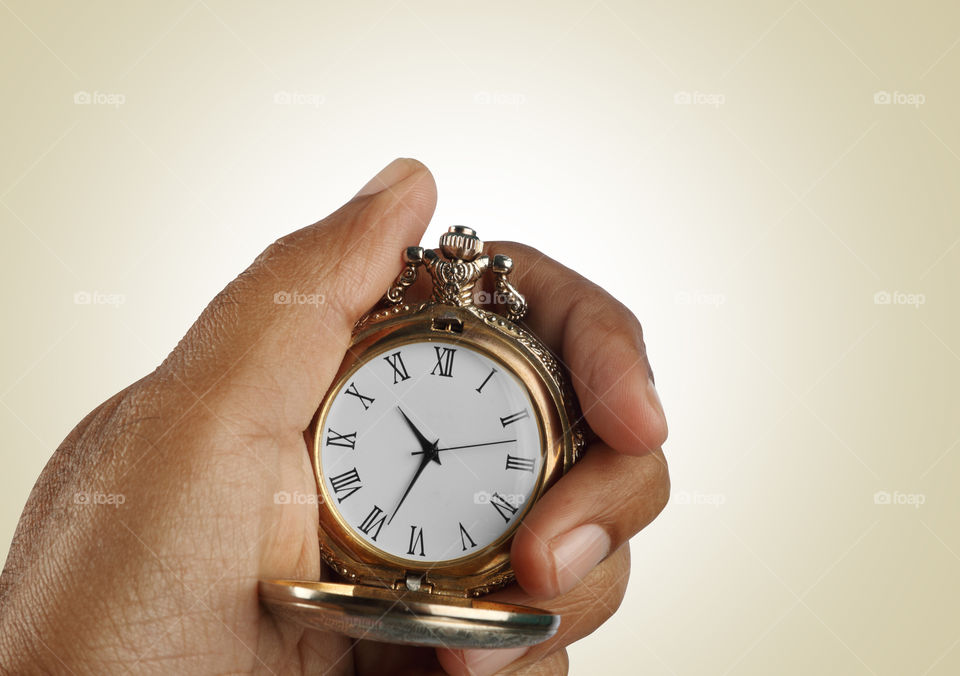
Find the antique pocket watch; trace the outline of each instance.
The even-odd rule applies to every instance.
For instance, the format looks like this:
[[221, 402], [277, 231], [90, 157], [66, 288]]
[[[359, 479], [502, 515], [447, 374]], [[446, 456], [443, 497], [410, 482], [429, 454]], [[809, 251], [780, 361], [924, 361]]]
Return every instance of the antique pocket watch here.
[[[273, 613], [308, 626], [373, 640], [457, 648], [529, 646], [551, 637], [558, 628], [559, 617], [538, 609], [487, 601], [477, 598], [514, 580], [508, 551], [517, 528], [533, 504], [578, 458], [585, 444], [578, 405], [560, 364], [534, 335], [517, 324], [527, 311], [526, 301], [508, 280], [514, 263], [506, 255], [484, 256], [483, 244], [470, 227], [454, 226], [440, 238], [440, 253], [411, 246], [403, 253], [404, 268], [379, 305], [357, 323], [350, 349], [307, 434], [320, 497], [319, 543], [323, 560], [344, 582], [260, 580], [260, 598]], [[422, 268], [431, 275], [433, 292], [425, 303], [404, 298]], [[485, 295], [504, 308], [503, 314], [483, 309], [476, 301]], [[493, 293], [481, 292], [478, 285], [488, 268], [493, 277]]]

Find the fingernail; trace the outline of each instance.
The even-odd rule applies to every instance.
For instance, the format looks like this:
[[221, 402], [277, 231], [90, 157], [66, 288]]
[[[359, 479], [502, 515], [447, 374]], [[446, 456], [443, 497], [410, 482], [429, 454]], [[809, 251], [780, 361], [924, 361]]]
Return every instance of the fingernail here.
[[586, 524], [578, 527], [554, 539], [549, 547], [553, 556], [557, 593], [564, 594], [575, 586], [598, 564], [608, 555], [611, 545], [610, 538], [605, 529], [595, 524]]
[[529, 648], [525, 647], [495, 650], [463, 650], [462, 655], [464, 664], [472, 676], [488, 676], [495, 673], [518, 659], [528, 652]]
[[659, 416], [665, 421], [665, 414], [655, 385], [652, 379], [648, 377], [647, 386], [647, 398], [650, 405], [654, 410], [658, 412]]
[[410, 173], [410, 169], [403, 158], [397, 158], [385, 167], [364, 185], [354, 198], [365, 196], [381, 192], [407, 177]]

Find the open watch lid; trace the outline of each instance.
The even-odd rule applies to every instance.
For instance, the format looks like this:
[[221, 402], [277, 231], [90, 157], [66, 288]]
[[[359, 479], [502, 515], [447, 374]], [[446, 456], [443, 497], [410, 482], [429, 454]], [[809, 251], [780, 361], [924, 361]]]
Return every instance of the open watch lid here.
[[539, 609], [472, 598], [462, 598], [420, 591], [398, 590], [353, 584], [276, 579], [259, 581], [260, 600], [274, 615], [309, 628], [337, 632], [354, 638], [412, 645], [454, 648], [507, 648], [534, 645], [555, 635], [561, 617]]

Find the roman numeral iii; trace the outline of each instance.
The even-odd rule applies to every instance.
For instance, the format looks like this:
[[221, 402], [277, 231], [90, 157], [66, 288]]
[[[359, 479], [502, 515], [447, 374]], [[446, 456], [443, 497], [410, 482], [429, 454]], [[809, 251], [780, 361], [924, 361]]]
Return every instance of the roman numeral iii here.
[[[430, 375], [437, 375], [445, 377], [452, 377], [452, 372], [454, 357], [457, 349], [453, 348], [434, 346], [436, 353], [437, 361]], [[439, 368], [439, 374], [437, 372]]]
[[393, 368], [394, 384], [406, 380], [410, 378], [404, 363], [400, 352], [396, 352], [383, 358]]
[[424, 557], [423, 529], [413, 525], [409, 526], [411, 530], [409, 545], [407, 553], [409, 555], [417, 555]]
[[530, 458], [525, 458], [513, 456], [508, 454], [506, 461], [505, 469], [509, 470], [511, 469], [533, 473], [535, 466], [535, 460]]
[[365, 410], [369, 409], [370, 405], [376, 400], [374, 398], [363, 395], [358, 390], [355, 383], [351, 382], [345, 393], [358, 398], [363, 405]]
[[356, 468], [354, 468], [337, 476], [329, 477], [330, 484], [337, 496], [338, 504], [356, 492], [362, 487], [361, 480]]
[[357, 432], [342, 434], [335, 431], [331, 428], [328, 428], [328, 436], [326, 440], [327, 446], [332, 445], [346, 447], [352, 449], [356, 448], [355, 447]]
[[375, 542], [386, 520], [386, 514], [376, 504], [358, 528], [372, 539]]

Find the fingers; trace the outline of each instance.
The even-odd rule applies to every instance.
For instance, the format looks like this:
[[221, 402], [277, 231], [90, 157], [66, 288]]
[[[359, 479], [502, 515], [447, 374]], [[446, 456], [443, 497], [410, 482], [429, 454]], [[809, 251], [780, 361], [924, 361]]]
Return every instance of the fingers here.
[[430, 172], [416, 160], [400, 159], [387, 166], [342, 208], [317, 223], [283, 237], [266, 249], [239, 277], [228, 285], [211, 303], [159, 370], [156, 376], [204, 397], [232, 397], [243, 404], [245, 418], [298, 431], [306, 427], [343, 357], [355, 321], [380, 299], [401, 268], [401, 250], [419, 242], [436, 206], [436, 187]]
[[512, 563], [519, 583], [533, 598], [552, 598], [566, 593], [581, 583], [595, 566], [653, 520], [666, 505], [669, 495], [669, 475], [663, 453], [659, 450], [640, 456], [625, 455], [615, 451], [604, 443], [594, 443], [580, 462], [548, 491], [525, 518], [517, 532], [511, 548]]
[[521, 293], [527, 296], [531, 309], [526, 323], [554, 352], [568, 368], [587, 421], [596, 434], [619, 452], [637, 455], [659, 448], [667, 438], [667, 423], [653, 381], [639, 322], [630, 310], [597, 285], [532, 248], [514, 243], [497, 242], [490, 245], [493, 251], [511, 256], [515, 262], [511, 280]]
[[556, 635], [543, 643], [527, 648], [496, 650], [437, 650], [438, 661], [451, 676], [484, 676], [495, 673], [540, 674], [566, 673], [566, 656], [564, 648], [594, 631], [616, 611], [622, 601], [629, 577], [630, 558], [628, 545], [623, 545], [584, 578], [584, 583], [565, 595], [546, 601], [533, 598], [519, 587], [514, 586], [488, 596], [485, 600], [536, 607], [561, 615], [561, 621]]

